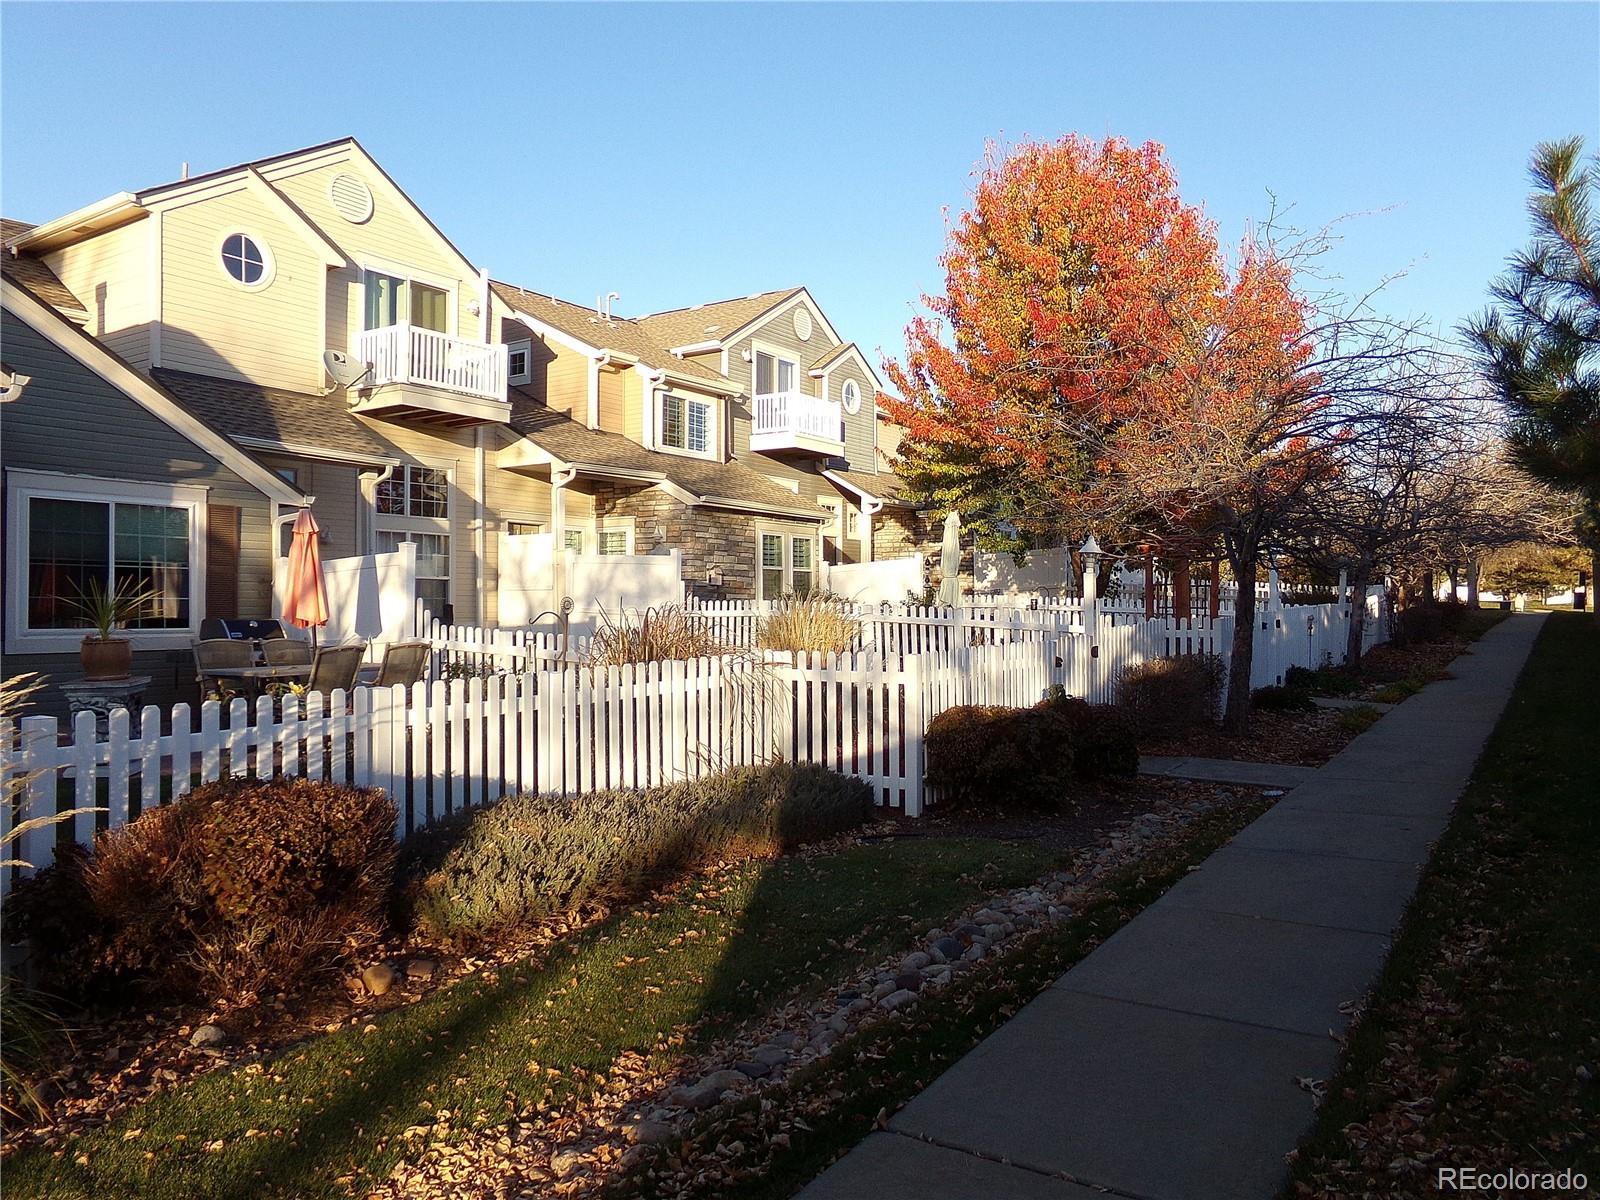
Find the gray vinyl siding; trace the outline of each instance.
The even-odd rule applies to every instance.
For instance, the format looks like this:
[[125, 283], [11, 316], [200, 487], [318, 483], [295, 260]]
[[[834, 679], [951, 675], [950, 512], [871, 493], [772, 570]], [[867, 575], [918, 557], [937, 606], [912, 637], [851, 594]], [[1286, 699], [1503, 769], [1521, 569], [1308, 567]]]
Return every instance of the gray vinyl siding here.
[[[320, 548], [324, 559], [354, 556], [369, 551], [363, 540], [359, 514], [361, 498], [358, 469], [352, 465], [321, 460], [309, 460], [278, 454], [262, 453], [259, 457], [271, 468], [292, 468], [295, 472], [294, 483], [303, 493], [315, 497], [314, 513], [322, 533]], [[284, 536], [279, 539], [286, 545], [288, 539]]]
[[[800, 365], [800, 389], [810, 395], [820, 395], [823, 381], [808, 374], [811, 365], [840, 343], [829, 335], [821, 321], [814, 321], [812, 336], [804, 342], [795, 334], [793, 324], [794, 305], [782, 308], [729, 347], [727, 375], [747, 397], [753, 394], [754, 359], [753, 344], [759, 342], [795, 359]], [[862, 388], [863, 403], [857, 415], [844, 414], [846, 456], [851, 470], [876, 471], [872, 407], [873, 384], [851, 357], [828, 373], [828, 399], [837, 400], [844, 377], [854, 377]], [[750, 459], [749, 439], [752, 414], [747, 400], [734, 405], [733, 432], [733, 452], [738, 458]], [[750, 362], [745, 361], [744, 353], [750, 352]]]
[[[33, 377], [21, 397], [0, 407], [0, 462], [6, 470], [36, 470], [122, 480], [208, 487], [208, 502], [241, 509], [239, 613], [214, 615], [267, 616], [271, 611], [270, 503], [264, 495], [122, 392], [72, 358], [7, 310], [0, 325], [7, 368]], [[136, 653], [135, 671], [154, 676], [146, 701], [157, 704], [192, 698], [192, 668], [188, 651], [154, 650]], [[5, 653], [4, 675], [33, 670], [48, 675], [79, 673], [76, 654]], [[39, 708], [55, 712], [61, 696], [54, 692]]]

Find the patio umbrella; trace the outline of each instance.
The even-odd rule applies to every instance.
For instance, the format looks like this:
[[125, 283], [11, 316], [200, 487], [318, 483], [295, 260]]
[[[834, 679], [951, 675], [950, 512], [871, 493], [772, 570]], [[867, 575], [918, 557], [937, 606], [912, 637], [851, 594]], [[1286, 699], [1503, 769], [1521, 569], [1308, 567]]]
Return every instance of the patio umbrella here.
[[945, 519], [940, 556], [941, 578], [938, 594], [939, 605], [950, 607], [959, 602], [958, 577], [960, 561], [960, 518], [958, 512], [951, 511]]
[[314, 630], [328, 621], [329, 612], [318, 539], [320, 528], [309, 508], [302, 508], [299, 513], [293, 527], [286, 574], [283, 617], [297, 627]]

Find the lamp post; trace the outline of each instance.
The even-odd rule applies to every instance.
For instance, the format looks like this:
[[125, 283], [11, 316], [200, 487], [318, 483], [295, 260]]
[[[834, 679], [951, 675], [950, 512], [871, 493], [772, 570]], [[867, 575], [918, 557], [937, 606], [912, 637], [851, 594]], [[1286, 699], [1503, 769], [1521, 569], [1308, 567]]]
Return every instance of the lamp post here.
[[1090, 625], [1095, 613], [1098, 598], [1098, 564], [1104, 553], [1091, 532], [1080, 548], [1083, 564], [1082, 617], [1086, 627]]

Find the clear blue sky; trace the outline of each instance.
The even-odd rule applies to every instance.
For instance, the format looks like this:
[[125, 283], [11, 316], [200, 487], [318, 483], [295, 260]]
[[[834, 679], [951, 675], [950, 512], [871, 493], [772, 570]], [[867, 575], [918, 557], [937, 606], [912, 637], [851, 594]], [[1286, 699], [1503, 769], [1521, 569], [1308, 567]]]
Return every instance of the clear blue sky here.
[[1337, 264], [1351, 287], [1408, 267], [1386, 305], [1452, 324], [1481, 305], [1486, 282], [1525, 237], [1525, 163], [1535, 141], [1579, 132], [1600, 150], [1600, 5], [882, 5], [109, 5], [5, 3], [0, 13], [3, 60], [0, 201], [6, 215], [38, 222], [110, 193], [173, 179], [185, 159], [196, 173], [353, 133], [471, 258], [501, 278], [583, 302], [615, 289], [627, 314], [806, 282], [848, 339], [896, 350], [916, 296], [939, 285], [944, 206], [959, 212], [986, 139], [1114, 134], [1166, 144], [1186, 199], [1203, 204], [1230, 244], [1273, 192], [1307, 225], [1370, 210], [1347, 228]]

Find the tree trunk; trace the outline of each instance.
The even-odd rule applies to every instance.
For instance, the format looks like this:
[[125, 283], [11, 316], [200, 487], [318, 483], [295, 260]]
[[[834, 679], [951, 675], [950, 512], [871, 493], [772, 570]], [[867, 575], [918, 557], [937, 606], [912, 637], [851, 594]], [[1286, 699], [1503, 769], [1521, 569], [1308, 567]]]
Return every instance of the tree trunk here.
[[1352, 669], [1358, 669], [1363, 653], [1367, 590], [1370, 584], [1371, 568], [1367, 563], [1359, 563], [1355, 569], [1351, 582], [1351, 616], [1348, 633], [1346, 657], [1346, 665]]
[[1228, 733], [1243, 734], [1248, 728], [1256, 614], [1255, 579], [1257, 563], [1255, 553], [1242, 556], [1229, 555], [1237, 583], [1232, 649], [1230, 656], [1227, 692], [1222, 727]]
[[1459, 599], [1460, 579], [1460, 565], [1452, 561], [1447, 570], [1450, 592], [1449, 599], [1453, 603]]
[[1481, 564], [1481, 560], [1475, 556], [1467, 559], [1467, 604], [1469, 608], [1476, 609], [1480, 607], [1479, 591]]

